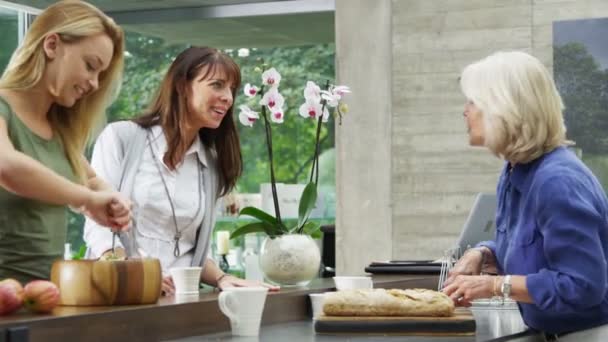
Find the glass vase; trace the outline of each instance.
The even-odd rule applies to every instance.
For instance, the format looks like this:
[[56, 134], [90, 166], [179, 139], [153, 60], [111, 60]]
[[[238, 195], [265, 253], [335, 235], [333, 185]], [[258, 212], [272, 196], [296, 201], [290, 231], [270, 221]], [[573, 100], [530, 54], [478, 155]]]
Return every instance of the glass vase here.
[[273, 283], [283, 286], [305, 286], [314, 278], [318, 275], [321, 260], [319, 248], [315, 241], [309, 235], [299, 234], [286, 234], [278, 236], [273, 239], [266, 237], [262, 245], [260, 253], [260, 267], [267, 280]]

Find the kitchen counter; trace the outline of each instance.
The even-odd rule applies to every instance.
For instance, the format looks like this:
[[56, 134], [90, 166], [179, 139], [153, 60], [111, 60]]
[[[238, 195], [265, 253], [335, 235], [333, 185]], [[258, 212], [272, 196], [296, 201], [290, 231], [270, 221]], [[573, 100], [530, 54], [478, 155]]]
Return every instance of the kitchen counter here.
[[[32, 341], [127, 341], [131, 342], [173, 340], [187, 337], [214, 334], [230, 331], [229, 321], [219, 310], [217, 302], [218, 291], [204, 290], [197, 295], [163, 297], [156, 304], [146, 305], [99, 307], [76, 307], [60, 306], [49, 314], [33, 315], [22, 310], [14, 315], [0, 317], [0, 341], [5, 342]], [[263, 316], [262, 324], [276, 326], [282, 323], [293, 322], [304, 329], [311, 316], [308, 294], [335, 290], [333, 280], [329, 278], [315, 280], [305, 287], [284, 288], [278, 292], [268, 294]], [[436, 288], [438, 277], [430, 275], [378, 275], [373, 277], [375, 287], [390, 288]]]
[[318, 342], [349, 341], [367, 341], [390, 342], [394, 341], [415, 342], [445, 341], [456, 342], [477, 342], [486, 341], [490, 339], [515, 333], [525, 330], [525, 326], [515, 305], [505, 307], [497, 306], [477, 306], [472, 309], [476, 322], [477, 328], [475, 336], [410, 336], [370, 335], [357, 334], [349, 335], [332, 335], [316, 334], [314, 330], [314, 321], [311, 319], [300, 321], [268, 325], [262, 326], [259, 337], [248, 338], [244, 337], [232, 337], [230, 331], [167, 341], [167, 342], [228, 341], [237, 341], [246, 342], [261, 341]]

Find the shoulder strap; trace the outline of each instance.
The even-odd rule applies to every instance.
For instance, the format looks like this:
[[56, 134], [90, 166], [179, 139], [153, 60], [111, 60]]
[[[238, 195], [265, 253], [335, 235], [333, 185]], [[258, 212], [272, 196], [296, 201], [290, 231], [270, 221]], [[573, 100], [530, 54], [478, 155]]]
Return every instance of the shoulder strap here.
[[2, 117], [7, 121], [7, 125], [11, 119], [13, 115], [13, 113], [12, 109], [8, 103], [4, 98], [0, 97], [0, 117]]
[[[147, 130], [135, 123], [130, 121], [125, 121], [112, 124], [114, 133], [120, 145], [122, 155], [120, 177], [117, 190], [127, 197], [131, 197], [136, 172], [141, 161], [144, 150], [146, 146], [146, 136]], [[125, 233], [120, 234], [120, 240], [128, 256], [138, 255], [135, 238], [136, 221], [133, 222], [134, 227]]]
[[121, 149], [123, 157], [121, 164], [121, 174], [118, 189], [121, 192], [125, 187], [129, 173], [135, 166], [139, 164], [140, 158], [145, 148], [146, 140], [146, 130], [141, 127], [137, 124], [132, 122], [122, 122], [116, 125], [114, 131], [118, 139]]

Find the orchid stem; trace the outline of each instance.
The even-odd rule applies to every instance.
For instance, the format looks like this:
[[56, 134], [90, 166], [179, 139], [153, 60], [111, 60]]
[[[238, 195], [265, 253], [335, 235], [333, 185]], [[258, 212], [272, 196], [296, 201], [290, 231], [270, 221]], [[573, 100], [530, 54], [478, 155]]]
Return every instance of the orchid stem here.
[[[264, 121], [266, 137], [268, 152], [270, 163], [271, 185], [272, 192], [273, 198], [273, 202], [275, 210], [275, 215], [278, 222], [282, 227], [283, 225], [280, 213], [278, 198], [276, 187], [276, 181], [275, 177], [273, 160], [272, 141], [271, 127], [268, 118], [267, 119], [266, 107], [262, 105], [262, 116]], [[261, 90], [262, 97], [264, 92], [263, 86]]]
[[[312, 182], [314, 177], [315, 186], [316, 188], [318, 184], [319, 172], [319, 163], [320, 137], [322, 122], [322, 120], [327, 101], [323, 100], [322, 105], [321, 112], [318, 118], [317, 125], [315, 144], [315, 149], [309, 182]], [[327, 90], [329, 89], [329, 80], [327, 80], [324, 89]]]

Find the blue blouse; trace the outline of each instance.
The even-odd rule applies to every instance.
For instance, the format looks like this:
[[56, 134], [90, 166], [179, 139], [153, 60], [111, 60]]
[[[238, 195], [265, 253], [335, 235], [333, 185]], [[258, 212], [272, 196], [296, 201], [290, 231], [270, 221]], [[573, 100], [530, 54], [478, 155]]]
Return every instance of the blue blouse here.
[[534, 304], [518, 303], [524, 321], [529, 327], [551, 333], [557, 333], [581, 330], [608, 323], [608, 264], [608, 202], [604, 190], [590, 170], [570, 151], [564, 147], [560, 147], [527, 164], [518, 164], [511, 170], [508, 162], [501, 174], [497, 188], [496, 240], [479, 243], [491, 249], [496, 257], [498, 269], [500, 274], [526, 275], [526, 286]]

